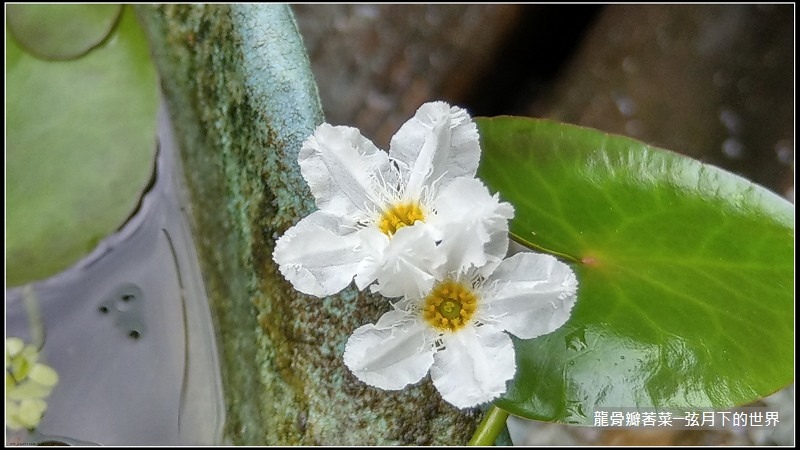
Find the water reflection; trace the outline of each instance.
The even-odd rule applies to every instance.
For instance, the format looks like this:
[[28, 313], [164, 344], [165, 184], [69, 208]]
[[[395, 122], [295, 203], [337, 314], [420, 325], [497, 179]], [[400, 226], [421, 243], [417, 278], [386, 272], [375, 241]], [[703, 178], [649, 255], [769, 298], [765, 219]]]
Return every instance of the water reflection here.
[[[139, 212], [117, 233], [107, 238], [88, 256], [73, 267], [49, 279], [33, 284], [31, 297], [38, 303], [45, 335], [42, 360], [58, 371], [60, 382], [48, 400], [48, 409], [36, 433], [28, 436], [7, 433], [8, 439], [29, 442], [95, 443], [105, 445], [221, 444], [224, 410], [215, 339], [210, 312], [184, 206], [175, 141], [164, 107], [159, 113], [159, 149], [156, 184], [144, 198]], [[26, 310], [23, 287], [6, 290], [7, 336], [20, 336], [28, 343], [35, 337]]]

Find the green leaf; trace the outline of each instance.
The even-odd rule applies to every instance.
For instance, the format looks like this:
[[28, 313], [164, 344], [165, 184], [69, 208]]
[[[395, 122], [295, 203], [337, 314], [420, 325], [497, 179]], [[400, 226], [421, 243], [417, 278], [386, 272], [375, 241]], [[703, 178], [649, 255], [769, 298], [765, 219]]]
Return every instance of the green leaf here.
[[119, 227], [134, 210], [152, 173], [155, 144], [155, 119], [158, 97], [155, 72], [144, 36], [130, 8], [125, 6], [120, 23], [104, 44], [79, 59], [61, 62], [41, 61], [20, 49], [15, 40], [6, 34], [7, 138], [7, 284], [17, 285], [46, 277], [65, 269], [94, 248], [97, 242]]
[[566, 256], [579, 279], [578, 299], [568, 323], [556, 332], [531, 340], [515, 340], [518, 371], [506, 394], [497, 405], [525, 418], [583, 424], [597, 407], [724, 408], [745, 404], [772, 393], [792, 382], [794, 357], [793, 339], [794, 207], [779, 196], [728, 172], [637, 141], [592, 130], [543, 120], [501, 117], [478, 120], [484, 154], [479, 174], [492, 190], [515, 206], [516, 214], [510, 226], [513, 237], [523, 244]]

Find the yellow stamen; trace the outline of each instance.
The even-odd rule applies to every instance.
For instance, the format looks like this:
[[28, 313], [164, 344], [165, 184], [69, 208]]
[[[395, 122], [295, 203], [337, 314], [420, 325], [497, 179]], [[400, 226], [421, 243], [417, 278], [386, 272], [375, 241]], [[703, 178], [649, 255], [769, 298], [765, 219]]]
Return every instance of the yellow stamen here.
[[391, 237], [399, 229], [408, 225], [412, 225], [417, 221], [424, 221], [424, 214], [417, 203], [404, 203], [391, 205], [383, 214], [377, 222], [380, 230], [385, 234]]
[[468, 324], [477, 308], [477, 297], [471, 288], [453, 280], [446, 280], [436, 285], [430, 294], [425, 298], [422, 310], [424, 319], [433, 327], [442, 331], [456, 331]]

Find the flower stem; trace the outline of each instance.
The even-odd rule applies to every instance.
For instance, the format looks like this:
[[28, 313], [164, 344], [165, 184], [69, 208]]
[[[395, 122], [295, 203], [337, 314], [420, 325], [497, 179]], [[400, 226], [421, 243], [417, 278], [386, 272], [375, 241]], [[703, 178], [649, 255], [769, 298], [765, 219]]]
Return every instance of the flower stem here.
[[493, 445], [497, 437], [503, 430], [507, 420], [509, 413], [504, 410], [492, 405], [482, 420], [472, 438], [467, 445], [472, 446], [489, 446]]
[[511, 239], [524, 246], [542, 253], [546, 253], [570, 262], [575, 263], [581, 263], [582, 260], [571, 255], [559, 252], [543, 247], [528, 240], [520, 236], [510, 232]]

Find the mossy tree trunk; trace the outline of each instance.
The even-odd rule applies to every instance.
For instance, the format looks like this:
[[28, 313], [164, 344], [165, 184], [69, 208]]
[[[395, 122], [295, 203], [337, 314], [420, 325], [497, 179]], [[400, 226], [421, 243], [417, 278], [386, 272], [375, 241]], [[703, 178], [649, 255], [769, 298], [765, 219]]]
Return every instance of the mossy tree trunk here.
[[276, 238], [315, 207], [295, 159], [301, 143], [323, 119], [315, 84], [290, 8], [278, 5], [139, 5], [137, 13], [147, 32], [181, 150], [193, 224], [205, 280], [217, 326], [227, 409], [226, 435], [236, 444], [376, 445], [385, 444], [465, 444], [477, 426], [478, 411], [458, 411], [442, 401], [429, 380], [396, 393], [377, 390], [357, 381], [341, 362], [347, 336], [360, 325], [377, 320], [388, 307], [386, 300], [351, 290], [322, 300], [298, 294], [282, 279], [271, 257]]

